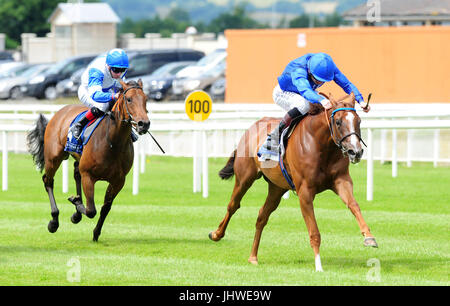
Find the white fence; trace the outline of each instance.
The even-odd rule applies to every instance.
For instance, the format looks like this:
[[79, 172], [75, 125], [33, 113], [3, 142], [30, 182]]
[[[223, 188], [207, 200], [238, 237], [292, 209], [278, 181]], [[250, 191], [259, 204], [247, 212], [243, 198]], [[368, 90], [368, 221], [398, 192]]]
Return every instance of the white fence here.
[[[169, 103], [163, 104], [149, 103], [148, 108], [151, 112], [150, 117], [152, 122], [151, 131], [166, 150], [167, 155], [193, 157], [193, 192], [202, 191], [204, 197], [208, 197], [208, 158], [228, 156], [232, 152], [243, 133], [255, 120], [265, 116], [281, 117], [285, 114], [279, 107], [273, 104], [214, 104], [212, 113], [207, 121], [200, 123], [190, 121], [184, 111], [184, 103]], [[368, 158], [367, 171], [367, 200], [373, 200], [373, 159], [384, 161], [392, 159], [392, 175], [397, 177], [397, 161], [406, 161], [409, 167], [413, 161], [433, 161], [435, 166], [440, 162], [450, 163], [449, 131], [450, 127], [450, 104], [435, 104], [373, 104], [370, 114], [359, 112], [362, 119], [363, 138], [367, 139], [368, 148], [364, 158]], [[7, 151], [26, 152], [25, 135], [36, 119], [38, 113], [44, 113], [49, 118], [62, 106], [48, 105], [0, 105], [0, 129], [3, 138], [2, 145], [2, 189], [7, 191]], [[139, 174], [145, 171], [146, 155], [162, 154], [147, 134], [135, 144], [135, 159], [133, 171], [133, 194], [138, 194]], [[67, 160], [63, 164], [63, 193], [68, 191]], [[403, 159], [399, 155], [399, 137], [402, 137], [406, 146]], [[412, 153], [423, 147], [429, 148], [424, 151], [428, 156], [417, 157]], [[392, 133], [391, 143], [388, 140], [388, 130]]]

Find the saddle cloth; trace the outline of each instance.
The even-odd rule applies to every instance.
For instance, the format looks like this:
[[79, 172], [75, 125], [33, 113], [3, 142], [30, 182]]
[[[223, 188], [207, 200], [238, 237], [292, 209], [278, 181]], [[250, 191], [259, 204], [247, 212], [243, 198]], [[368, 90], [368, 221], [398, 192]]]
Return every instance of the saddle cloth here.
[[105, 115], [98, 118], [89, 122], [83, 129], [79, 140], [75, 139], [72, 134], [71, 129], [72, 126], [81, 119], [81, 117], [88, 111], [84, 111], [76, 116], [70, 125], [66, 144], [64, 151], [70, 152], [77, 153], [81, 155], [84, 147], [88, 142], [93, 132], [101, 121], [102, 121]]
[[287, 171], [283, 161], [287, 146], [289, 137], [291, 136], [295, 128], [302, 118], [303, 117], [301, 117], [291, 123], [291, 124], [288, 129], [283, 130], [283, 131], [280, 137], [279, 158], [279, 165], [283, 175], [291, 188], [291, 189], [295, 191], [295, 186], [292, 180], [292, 179]]

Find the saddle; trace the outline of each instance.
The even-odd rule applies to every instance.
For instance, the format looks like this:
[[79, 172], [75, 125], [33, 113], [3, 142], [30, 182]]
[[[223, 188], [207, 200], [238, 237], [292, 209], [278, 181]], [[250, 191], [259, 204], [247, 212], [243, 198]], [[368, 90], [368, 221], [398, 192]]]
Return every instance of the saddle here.
[[105, 115], [90, 121], [83, 129], [79, 140], [73, 137], [71, 132], [71, 128], [74, 124], [78, 122], [87, 111], [83, 111], [75, 117], [75, 118], [72, 122], [69, 127], [69, 132], [68, 132], [66, 145], [63, 151], [76, 153], [81, 155], [84, 147], [88, 142], [94, 131], [105, 116]]

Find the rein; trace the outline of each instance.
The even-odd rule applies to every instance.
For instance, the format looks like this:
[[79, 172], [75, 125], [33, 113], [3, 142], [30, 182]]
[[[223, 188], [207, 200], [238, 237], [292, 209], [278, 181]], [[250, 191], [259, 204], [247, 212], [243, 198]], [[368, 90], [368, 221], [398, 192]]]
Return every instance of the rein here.
[[339, 111], [355, 111], [356, 113], [356, 108], [344, 107], [342, 108], [338, 108], [333, 111], [330, 117], [331, 121], [328, 118], [326, 110], [325, 112], [324, 112], [328, 127], [329, 127], [330, 133], [332, 138], [334, 142], [338, 147], [344, 154], [346, 151], [344, 147], [343, 149], [342, 142], [348, 137], [354, 135], [356, 135], [361, 142], [367, 147], [367, 146], [360, 135], [356, 132], [352, 132], [344, 136], [338, 141], [336, 139], [334, 127], [335, 125], [335, 120], [334, 115]]

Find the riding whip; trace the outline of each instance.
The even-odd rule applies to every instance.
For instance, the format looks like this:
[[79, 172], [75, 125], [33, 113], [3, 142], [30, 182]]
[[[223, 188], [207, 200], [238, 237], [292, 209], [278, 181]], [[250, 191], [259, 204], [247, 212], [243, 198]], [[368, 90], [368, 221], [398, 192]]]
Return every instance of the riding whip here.
[[151, 131], [147, 131], [147, 132], [151, 137], [159, 148], [163, 153], [164, 155], [165, 153], [165, 152], [154, 137], [150, 132]]

